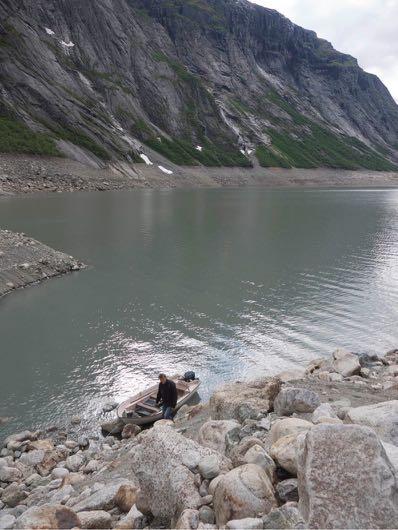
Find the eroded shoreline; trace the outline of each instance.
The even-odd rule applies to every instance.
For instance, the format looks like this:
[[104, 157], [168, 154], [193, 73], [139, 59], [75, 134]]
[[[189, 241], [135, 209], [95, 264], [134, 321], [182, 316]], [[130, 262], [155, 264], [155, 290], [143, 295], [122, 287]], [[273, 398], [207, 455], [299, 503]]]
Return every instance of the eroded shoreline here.
[[1, 297], [17, 289], [26, 287], [33, 284], [38, 283], [53, 277], [80, 270], [84, 268], [84, 264], [62, 252], [57, 251], [38, 241], [29, 237], [25, 234], [0, 229], [0, 297]]

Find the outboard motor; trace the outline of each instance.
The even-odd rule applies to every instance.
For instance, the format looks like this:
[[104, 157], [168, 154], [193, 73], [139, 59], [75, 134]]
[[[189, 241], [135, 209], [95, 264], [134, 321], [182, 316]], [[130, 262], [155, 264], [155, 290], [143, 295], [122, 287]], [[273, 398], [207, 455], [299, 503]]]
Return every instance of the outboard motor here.
[[189, 382], [195, 380], [196, 378], [195, 372], [191, 371], [187, 371], [184, 375], [184, 381]]

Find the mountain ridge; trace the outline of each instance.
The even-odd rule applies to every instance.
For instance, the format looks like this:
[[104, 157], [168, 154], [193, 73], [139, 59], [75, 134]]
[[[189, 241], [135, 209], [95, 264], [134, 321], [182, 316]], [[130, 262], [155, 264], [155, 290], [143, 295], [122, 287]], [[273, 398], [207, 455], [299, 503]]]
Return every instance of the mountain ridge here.
[[332, 167], [351, 169], [398, 170], [398, 106], [377, 76], [364, 72], [353, 57], [337, 52], [330, 43], [317, 37], [315, 32], [298, 27], [276, 11], [241, 0], [89, 0], [83, 3], [73, 0], [17, 0], [0, 0], [0, 57], [3, 67], [0, 73], [0, 150], [62, 155], [79, 159], [83, 157], [101, 164], [120, 160], [129, 165], [146, 161], [184, 165], [229, 166]]

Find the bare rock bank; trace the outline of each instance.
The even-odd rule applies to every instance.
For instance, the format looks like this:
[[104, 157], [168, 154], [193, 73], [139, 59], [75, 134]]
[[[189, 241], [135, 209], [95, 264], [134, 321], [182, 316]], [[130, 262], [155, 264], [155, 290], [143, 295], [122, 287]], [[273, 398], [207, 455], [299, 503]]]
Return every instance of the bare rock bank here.
[[[375, 172], [367, 170], [354, 171], [322, 168], [314, 169], [301, 169], [263, 168], [257, 165], [251, 168], [227, 167], [177, 166], [162, 158], [157, 161], [164, 165], [129, 164], [122, 162], [103, 163], [92, 160], [73, 160], [65, 158], [25, 155], [0, 154], [0, 197], [43, 192], [105, 191], [140, 188], [170, 188], [231, 187], [254, 186], [270, 188], [301, 188], [306, 187], [321, 188], [398, 187], [398, 172]], [[163, 166], [168, 167], [165, 174]]]
[[17, 233], [6, 230], [0, 230], [0, 297], [14, 290], [46, 279], [82, 269], [84, 265], [72, 257], [51, 248], [29, 237], [22, 233]]
[[217, 529], [398, 528], [398, 349], [383, 356], [357, 355], [338, 349], [331, 357], [314, 360], [309, 366], [252, 382], [229, 383], [215, 393], [209, 403], [182, 407], [173, 422], [161, 420], [148, 430], [124, 428], [115, 421], [102, 427], [118, 432], [118, 436], [78, 438], [69, 431], [52, 427], [46, 432], [25, 431], [8, 437], [2, 444], [0, 455], [0, 528], [101, 528], [114, 529], [169, 528], [201, 530]]

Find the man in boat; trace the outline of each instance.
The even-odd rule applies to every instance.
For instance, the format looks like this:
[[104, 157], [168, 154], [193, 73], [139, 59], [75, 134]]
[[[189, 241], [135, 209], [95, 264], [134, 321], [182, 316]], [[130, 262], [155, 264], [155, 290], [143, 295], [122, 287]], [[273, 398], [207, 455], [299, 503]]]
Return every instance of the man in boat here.
[[159, 388], [156, 400], [157, 404], [161, 403], [162, 405], [163, 419], [173, 420], [173, 410], [177, 404], [177, 391], [176, 384], [171, 380], [167, 379], [167, 376], [162, 372], [159, 376]]

